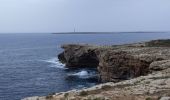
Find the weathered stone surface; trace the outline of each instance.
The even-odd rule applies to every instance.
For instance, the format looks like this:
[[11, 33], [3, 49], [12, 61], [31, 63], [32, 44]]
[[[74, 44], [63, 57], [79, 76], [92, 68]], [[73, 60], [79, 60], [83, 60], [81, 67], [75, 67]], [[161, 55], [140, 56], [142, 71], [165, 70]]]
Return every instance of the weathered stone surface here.
[[101, 55], [100, 59], [99, 57], [99, 61], [98, 72], [99, 70], [101, 80], [104, 82], [110, 81], [115, 82], [122, 80], [124, 80], [136, 77], [142, 75], [146, 75], [148, 73], [148, 69], [149, 63], [147, 62], [136, 58], [130, 54], [126, 52], [120, 51], [109, 51]]
[[150, 64], [150, 65], [149, 69], [151, 70], [160, 71], [158, 70], [163, 70], [169, 68], [170, 68], [170, 60], [164, 60], [160, 61], [156, 61]]
[[170, 97], [161, 97], [161, 99], [159, 100], [170, 100]]

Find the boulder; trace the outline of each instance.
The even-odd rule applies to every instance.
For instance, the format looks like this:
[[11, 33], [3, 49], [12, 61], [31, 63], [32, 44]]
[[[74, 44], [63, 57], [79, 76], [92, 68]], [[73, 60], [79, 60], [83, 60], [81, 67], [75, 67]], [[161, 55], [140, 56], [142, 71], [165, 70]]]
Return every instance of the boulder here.
[[160, 61], [155, 61], [150, 64], [149, 69], [151, 70], [158, 71], [163, 70], [169, 68], [170, 68], [170, 60], [164, 60]]

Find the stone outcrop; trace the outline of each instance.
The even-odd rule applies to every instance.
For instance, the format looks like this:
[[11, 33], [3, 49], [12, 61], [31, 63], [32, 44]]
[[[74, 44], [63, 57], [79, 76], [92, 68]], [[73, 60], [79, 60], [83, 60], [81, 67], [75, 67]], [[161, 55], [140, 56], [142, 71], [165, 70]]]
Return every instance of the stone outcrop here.
[[170, 60], [164, 60], [160, 61], [156, 61], [150, 64], [149, 69], [152, 70], [157, 71], [158, 69], [158, 71], [161, 70], [167, 69], [170, 68]]
[[[151, 69], [160, 70], [166, 68], [169, 63], [167, 60], [170, 59], [170, 53], [169, 42], [170, 40], [153, 40], [153, 41], [141, 43], [129, 44], [124, 45], [108, 46], [98, 46], [83, 44], [71, 44], [63, 45], [62, 47], [64, 50], [58, 57], [61, 62], [66, 64], [66, 67], [72, 68], [89, 67], [97, 67], [99, 73], [99, 77], [102, 82], [109, 82], [107, 81], [115, 82], [132, 78], [147, 74], [149, 72], [154, 70]], [[163, 68], [162, 65], [163, 65], [165, 66]], [[160, 68], [161, 65], [162, 68]]]
[[97, 67], [99, 62], [96, 54], [95, 49], [90, 48], [90, 46], [86, 45], [77, 45], [71, 44], [73, 45], [63, 45], [62, 47], [65, 51], [62, 53], [58, 55], [58, 57], [61, 62], [66, 64], [66, 67], [73, 67], [71, 68], [80, 67]]

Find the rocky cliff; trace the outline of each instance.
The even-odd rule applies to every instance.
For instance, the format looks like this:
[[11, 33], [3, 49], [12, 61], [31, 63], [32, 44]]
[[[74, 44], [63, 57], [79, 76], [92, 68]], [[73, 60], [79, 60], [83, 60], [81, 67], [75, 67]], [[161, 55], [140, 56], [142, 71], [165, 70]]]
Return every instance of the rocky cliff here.
[[[157, 63], [162, 62], [169, 62], [166, 60], [170, 59], [170, 55], [169, 40], [155, 40], [150, 42], [131, 44], [124, 45], [110, 46], [98, 46], [74, 44], [69, 44], [61, 46], [64, 50], [58, 57], [61, 62], [66, 64], [66, 67], [72, 68], [77, 67], [97, 67], [99, 74], [99, 78], [100, 78], [102, 82], [115, 82], [132, 78], [147, 74], [151, 71], [156, 69], [156, 68], [152, 66], [157, 66]], [[157, 70], [159, 69], [158, 67]]]

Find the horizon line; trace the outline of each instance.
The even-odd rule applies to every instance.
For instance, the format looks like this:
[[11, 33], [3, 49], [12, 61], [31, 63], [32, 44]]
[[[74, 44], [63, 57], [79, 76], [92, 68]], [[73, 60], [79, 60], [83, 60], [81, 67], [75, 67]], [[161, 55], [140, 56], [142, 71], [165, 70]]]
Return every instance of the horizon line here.
[[101, 34], [108, 33], [106, 34], [111, 33], [166, 33], [170, 32], [170, 31], [116, 31], [110, 32], [112, 31], [108, 32], [104, 32], [90, 31], [81, 31], [83, 32], [79, 31], [81, 32], [12, 32], [14, 33], [10, 32], [4, 32], [0, 33], [1, 34], [33, 34], [31, 33], [38, 34], [50, 34], [48, 33], [55, 34], [100, 34], [103, 33]]

